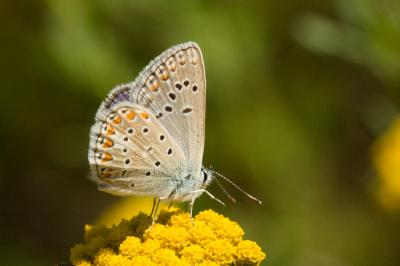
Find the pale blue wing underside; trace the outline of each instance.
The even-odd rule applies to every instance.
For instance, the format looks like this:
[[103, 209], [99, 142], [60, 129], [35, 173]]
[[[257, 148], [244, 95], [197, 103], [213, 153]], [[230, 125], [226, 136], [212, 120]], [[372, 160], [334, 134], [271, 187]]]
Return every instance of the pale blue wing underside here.
[[[101, 105], [96, 115], [95, 124], [92, 128], [89, 155], [89, 161], [91, 166], [93, 179], [98, 183], [100, 189], [114, 194], [123, 195], [137, 194], [142, 195], [164, 195], [171, 192], [179, 182], [183, 182], [185, 178], [199, 176], [204, 148], [205, 90], [205, 84], [204, 65], [200, 49], [193, 41], [175, 46], [167, 50], [149, 64], [132, 83], [120, 85], [113, 89]], [[150, 132], [130, 135], [126, 131], [134, 127], [125, 116], [128, 111], [136, 114], [134, 126], [142, 127], [146, 124]], [[104, 151], [105, 139], [113, 141], [113, 146]], [[128, 165], [121, 163], [126, 157], [131, 157], [133, 163]], [[153, 154], [145, 157], [148, 147], [152, 147]], [[111, 127], [115, 129], [114, 135], [105, 135]], [[149, 121], [141, 119], [140, 113], [147, 114]], [[157, 138], [164, 134], [165, 140], [161, 144]], [[115, 117], [121, 117], [121, 124], [115, 124]], [[129, 136], [129, 145], [123, 140]], [[173, 147], [172, 155], [168, 153], [168, 149]], [[129, 153], [122, 152], [128, 147]], [[163, 169], [156, 165], [158, 161]], [[97, 169], [103, 169], [102, 173]]]

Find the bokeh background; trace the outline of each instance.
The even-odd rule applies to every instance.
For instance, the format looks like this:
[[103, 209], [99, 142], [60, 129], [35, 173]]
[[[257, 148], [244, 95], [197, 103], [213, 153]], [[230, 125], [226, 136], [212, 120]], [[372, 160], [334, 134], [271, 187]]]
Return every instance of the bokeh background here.
[[[399, 0], [261, 1], [228, 0], [212, 1], [83, 0], [43, 1], [0, 1], [0, 78], [1, 82], [0, 127], [0, 265], [48, 265], [69, 260], [69, 248], [82, 240], [84, 224], [97, 222], [114, 223], [123, 216], [128, 217], [140, 210], [149, 212], [150, 200], [142, 198], [123, 199], [100, 192], [86, 177], [88, 172], [87, 153], [89, 129], [99, 104], [114, 85], [132, 80], [151, 59], [170, 46], [189, 40], [197, 41], [203, 50], [207, 77], [207, 105], [205, 163], [228, 177], [264, 202], [259, 206], [235, 191], [232, 187], [226, 186], [238, 199], [238, 203], [224, 208], [204, 195], [196, 202], [195, 212], [210, 207], [239, 222], [246, 230], [246, 238], [256, 240], [268, 254], [265, 265], [400, 265], [400, 123], [397, 117], [400, 100], [400, 6]], [[215, 184], [211, 190], [219, 197], [229, 202]]]

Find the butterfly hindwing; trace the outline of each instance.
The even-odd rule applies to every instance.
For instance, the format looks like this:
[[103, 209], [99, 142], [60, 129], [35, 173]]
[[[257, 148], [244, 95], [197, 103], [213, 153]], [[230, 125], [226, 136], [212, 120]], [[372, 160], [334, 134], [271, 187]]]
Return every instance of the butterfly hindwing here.
[[161, 196], [166, 196], [173, 188], [167, 189], [172, 184], [171, 177], [183, 174], [185, 158], [181, 149], [165, 128], [150, 110], [137, 104], [119, 103], [113, 107], [109, 114], [104, 116], [104, 120], [98, 120], [91, 130], [91, 136], [89, 157], [93, 178], [99, 185], [99, 189], [115, 194], [137, 194], [141, 195], [148, 194]]

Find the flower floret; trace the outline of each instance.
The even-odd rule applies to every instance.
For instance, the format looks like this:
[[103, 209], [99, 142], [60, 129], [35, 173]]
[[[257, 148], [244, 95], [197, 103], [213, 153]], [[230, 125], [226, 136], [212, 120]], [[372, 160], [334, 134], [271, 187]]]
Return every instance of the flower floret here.
[[196, 265], [208, 266], [223, 265], [235, 265], [258, 264], [265, 258], [265, 254], [255, 242], [247, 240], [242, 240], [244, 232], [238, 224], [210, 210], [200, 212], [192, 221], [188, 214], [175, 209], [162, 211], [156, 223], [150, 228], [151, 219], [144, 215], [140, 214], [128, 221], [124, 220], [120, 223], [109, 228], [99, 225], [85, 226], [85, 242], [77, 245], [71, 249], [71, 261], [78, 266], [101, 266], [106, 265], [115, 266], [126, 265], [130, 266], [151, 265], [179, 265], [183, 266]]

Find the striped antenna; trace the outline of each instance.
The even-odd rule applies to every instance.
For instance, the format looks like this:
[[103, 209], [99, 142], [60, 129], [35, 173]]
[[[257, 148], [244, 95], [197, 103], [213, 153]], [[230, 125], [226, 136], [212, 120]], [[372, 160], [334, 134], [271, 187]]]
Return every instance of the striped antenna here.
[[236, 203], [236, 199], [231, 195], [227, 192], [227, 191], [218, 180], [219, 179], [215, 179], [215, 180], [220, 188], [233, 203]]
[[[213, 170], [211, 170], [212, 172], [213, 173], [222, 178], [233, 186], [248, 197], [249, 198], [255, 201], [261, 205], [262, 203], [262, 201], [256, 198], [245, 191], [237, 185], [231, 181], [231, 180], [219, 173]], [[229, 195], [226, 191], [227, 195]], [[221, 185], [220, 187], [222, 188]], [[224, 192], [224, 189], [223, 190]]]

